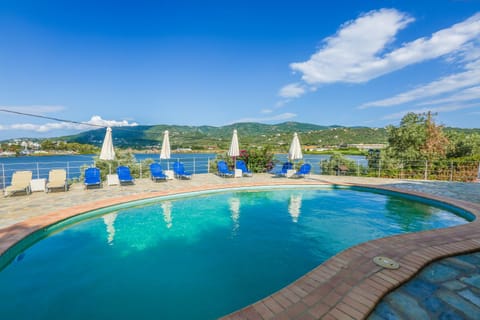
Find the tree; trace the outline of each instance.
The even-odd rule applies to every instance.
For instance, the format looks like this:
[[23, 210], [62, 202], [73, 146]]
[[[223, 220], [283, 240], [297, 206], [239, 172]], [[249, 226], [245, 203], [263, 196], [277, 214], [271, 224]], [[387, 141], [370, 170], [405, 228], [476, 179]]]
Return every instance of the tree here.
[[334, 152], [329, 159], [323, 160], [319, 163], [323, 174], [330, 174], [330, 175], [334, 174], [336, 175], [356, 172], [357, 168], [355, 161], [349, 159], [344, 156], [338, 152]]
[[450, 132], [448, 138], [451, 142], [448, 150], [446, 154], [447, 158], [454, 158], [471, 157], [480, 154], [480, 135], [476, 133], [467, 134], [463, 133], [454, 132]]
[[386, 153], [388, 157], [412, 161], [418, 160], [423, 158], [421, 151], [420, 151], [425, 142], [425, 118], [422, 114], [408, 113], [402, 118], [399, 127], [389, 126], [387, 128], [388, 142], [388, 146], [386, 150]]
[[409, 161], [428, 160], [445, 158], [449, 143], [448, 139], [443, 132], [443, 126], [436, 124], [433, 119], [431, 111], [423, 114], [407, 113], [402, 119], [399, 127], [389, 126], [387, 129], [389, 145], [386, 150], [387, 156], [391, 158], [395, 158]]
[[420, 150], [423, 155], [430, 161], [436, 159], [444, 158], [446, 154], [449, 143], [448, 138], [444, 135], [443, 130], [443, 126], [436, 125], [432, 118], [432, 114], [430, 111], [426, 114], [425, 125], [425, 141], [422, 146]]

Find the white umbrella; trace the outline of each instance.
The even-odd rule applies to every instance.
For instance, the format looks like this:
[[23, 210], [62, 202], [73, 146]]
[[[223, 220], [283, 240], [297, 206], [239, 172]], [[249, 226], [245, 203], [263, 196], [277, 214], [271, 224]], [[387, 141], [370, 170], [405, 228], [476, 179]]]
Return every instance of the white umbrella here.
[[234, 158], [234, 165], [236, 169], [236, 163], [235, 158], [240, 155], [238, 139], [237, 132], [236, 128], [233, 132], [233, 134], [231, 144], [228, 153], [229, 156]]
[[[170, 148], [169, 135], [169, 131], [165, 129], [164, 136], [162, 144], [162, 147], [160, 155], [160, 159], [166, 159], [166, 160], [170, 159], [171, 153]], [[167, 167], [169, 171], [169, 163], [167, 160]]]
[[295, 131], [293, 138], [291, 145], [290, 144], [289, 154], [288, 156], [291, 161], [301, 159], [303, 158], [303, 156], [299, 140], [297, 133]]
[[105, 138], [103, 142], [101, 151], [99, 159], [103, 160], [114, 160], [115, 156], [115, 152], [113, 147], [112, 134], [112, 130], [109, 126], [106, 131], [106, 133]]

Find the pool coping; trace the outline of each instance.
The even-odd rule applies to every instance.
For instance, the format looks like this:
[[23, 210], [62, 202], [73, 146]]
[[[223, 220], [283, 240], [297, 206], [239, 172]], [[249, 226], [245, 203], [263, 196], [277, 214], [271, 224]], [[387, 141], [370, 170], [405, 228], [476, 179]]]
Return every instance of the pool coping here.
[[[329, 259], [311, 271], [280, 290], [252, 304], [223, 317], [222, 320], [254, 319], [364, 319], [372, 312], [378, 302], [387, 294], [416, 275], [422, 268], [436, 260], [454, 255], [462, 254], [480, 250], [480, 233], [478, 233], [480, 212], [480, 205], [469, 202], [385, 186], [353, 183], [335, 184], [304, 180], [283, 180], [279, 182], [244, 183], [240, 187], [259, 187], [299, 185], [324, 185], [358, 187], [394, 192], [429, 199], [458, 207], [473, 214], [476, 220], [459, 226], [387, 237], [370, 241], [348, 248]], [[225, 190], [239, 188], [239, 184], [226, 184], [221, 186], [215, 185], [208, 185], [169, 191], [159, 191], [134, 194], [96, 201], [59, 210], [43, 215], [31, 218], [0, 230], [0, 256], [6, 254], [10, 248], [23, 239], [56, 223], [87, 212], [123, 203], [151, 198], [225, 189]], [[395, 270], [385, 269], [376, 265], [372, 259], [376, 256], [387, 256], [400, 263], [400, 268]]]

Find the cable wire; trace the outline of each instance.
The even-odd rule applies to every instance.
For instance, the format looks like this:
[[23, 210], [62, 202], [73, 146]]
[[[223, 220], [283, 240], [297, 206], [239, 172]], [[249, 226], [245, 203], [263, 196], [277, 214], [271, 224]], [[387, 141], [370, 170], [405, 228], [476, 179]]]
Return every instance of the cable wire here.
[[9, 113], [21, 115], [28, 116], [45, 119], [52, 120], [60, 122], [63, 122], [77, 124], [85, 125], [89, 126], [96, 127], [106, 128], [106, 126], [102, 125], [88, 123], [84, 122], [80, 122], [76, 121], [63, 119], [45, 116], [28, 113], [16, 111], [5, 109], [0, 109], [0, 112], [4, 112]]

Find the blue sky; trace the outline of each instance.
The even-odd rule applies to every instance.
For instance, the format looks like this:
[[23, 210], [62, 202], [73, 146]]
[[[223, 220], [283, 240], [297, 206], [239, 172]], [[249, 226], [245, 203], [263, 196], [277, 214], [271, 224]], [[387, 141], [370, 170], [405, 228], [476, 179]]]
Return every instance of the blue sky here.
[[[390, 124], [396, 125], [406, 112], [438, 112], [437, 122], [451, 127], [480, 128], [480, 0], [411, 1], [407, 0], [269, 1], [230, 0], [208, 1], [178, 1], [2, 0], [0, 4], [0, 109], [37, 114], [45, 116], [104, 125], [142, 125], [165, 124], [218, 126], [247, 121], [270, 123], [293, 121], [330, 125], [383, 127]], [[83, 126], [0, 112], [0, 140], [15, 137], [47, 137], [73, 133], [91, 128]]]

